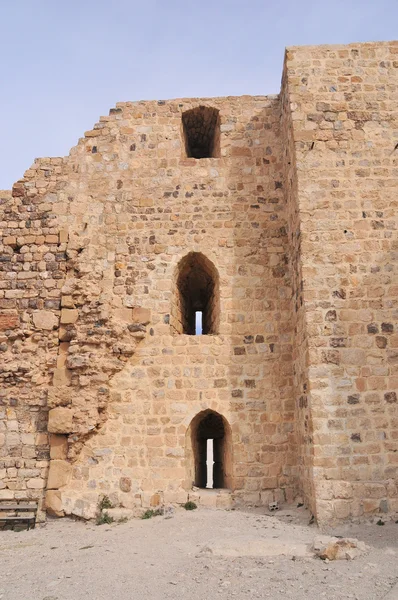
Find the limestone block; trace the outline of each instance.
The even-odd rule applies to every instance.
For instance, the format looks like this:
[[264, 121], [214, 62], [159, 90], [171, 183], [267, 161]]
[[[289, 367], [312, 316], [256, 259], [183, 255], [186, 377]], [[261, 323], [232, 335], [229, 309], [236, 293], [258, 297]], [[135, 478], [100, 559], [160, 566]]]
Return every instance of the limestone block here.
[[71, 409], [63, 407], [57, 407], [49, 410], [48, 431], [51, 433], [61, 433], [63, 434], [72, 432], [72, 426], [73, 412]]
[[66, 327], [61, 325], [59, 328], [58, 333], [59, 340], [62, 342], [70, 342], [73, 337], [74, 333], [73, 332], [73, 328], [69, 327], [69, 328]]
[[18, 326], [19, 322], [19, 318], [18, 316], [13, 314], [8, 313], [6, 314], [0, 314], [0, 331], [4, 331], [8, 329], [12, 329]]
[[68, 448], [68, 440], [66, 435], [62, 435], [50, 434], [50, 458], [53, 459], [65, 460], [67, 458]]
[[[167, 504], [172, 503], [179, 504], [183, 504], [189, 500], [192, 500], [190, 492], [189, 494], [184, 490], [180, 489], [175, 491], [164, 491], [164, 503]], [[199, 501], [199, 498], [196, 499]]]
[[114, 309], [113, 313], [116, 319], [118, 319], [124, 322], [131, 322], [132, 318], [132, 310], [133, 309], [125, 307], [127, 308], [120, 308]]
[[158, 507], [161, 503], [161, 499], [162, 501], [161, 495], [158, 493], [156, 493], [152, 495], [150, 499], [150, 506], [153, 507]]
[[21, 434], [21, 441], [23, 445], [34, 445], [35, 443], [35, 434], [31, 433], [27, 433], [25, 434]]
[[45, 498], [45, 505], [47, 513], [51, 516], [60, 517], [64, 517], [64, 512], [62, 508], [61, 492], [53, 490], [47, 490]]
[[0, 492], [0, 500], [13, 500], [14, 498], [14, 491], [10, 489], [1, 489]]
[[67, 308], [71, 309], [75, 308], [75, 306], [73, 298], [71, 295], [63, 295], [61, 300], [61, 304], [63, 308]]
[[51, 460], [48, 478], [47, 487], [49, 489], [57, 489], [64, 486], [69, 482], [69, 478], [72, 470], [71, 464], [63, 460]]
[[125, 520], [133, 518], [135, 514], [133, 510], [125, 508], [121, 508], [117, 507], [116, 508], [112, 508], [104, 510], [109, 516], [113, 518], [113, 520], [117, 522], [118, 521]]
[[61, 321], [60, 319], [61, 324], [74, 324], [78, 319], [79, 314], [78, 309], [74, 309], [62, 308], [61, 313]]
[[16, 245], [17, 241], [16, 237], [14, 236], [5, 236], [3, 241], [4, 245], [12, 245], [10, 246]]
[[119, 481], [119, 486], [122, 492], [126, 492], [127, 493], [131, 491], [132, 482], [130, 477], [121, 477]]
[[37, 433], [35, 439], [35, 445], [39, 446], [42, 445], [47, 445], [48, 443], [48, 435], [45, 433]]
[[[61, 369], [65, 367], [66, 363], [67, 353], [63, 352], [60, 351], [57, 357], [57, 368]], [[65, 342], [63, 342], [59, 345], [69, 345]]]
[[32, 316], [34, 325], [38, 329], [47, 330], [51, 330], [55, 329], [58, 325], [58, 318], [52, 311], [48, 310], [39, 310], [34, 312]]
[[228, 493], [220, 493], [217, 495], [216, 504], [216, 508], [221, 509], [229, 509], [233, 506], [232, 499], [232, 494]]
[[67, 230], [61, 230], [59, 233], [59, 242], [62, 243], [66, 243], [68, 240], [68, 234]]
[[71, 405], [72, 398], [73, 388], [69, 386], [60, 386], [56, 387], [52, 386], [49, 387], [47, 403], [49, 409], [56, 407], [65, 407]]
[[65, 367], [60, 367], [55, 369], [54, 368], [53, 381], [53, 386], [57, 387], [70, 385], [71, 375], [69, 370]]
[[314, 539], [313, 550], [318, 557], [324, 560], [351, 560], [366, 553], [369, 550], [365, 543], [353, 538], [343, 538], [341, 539], [333, 537], [328, 538], [320, 536]]
[[345, 519], [349, 517], [350, 515], [350, 502], [346, 500], [342, 499], [336, 499], [334, 502], [334, 506], [335, 516], [339, 519]]
[[136, 322], [141, 323], [145, 325], [149, 323], [151, 319], [151, 311], [148, 309], [143, 308], [139, 307], [135, 307], [134, 309], [133, 307], [133, 321]]
[[27, 481], [27, 488], [32, 489], [42, 489], [46, 487], [45, 480], [40, 478], [32, 478]]
[[68, 355], [66, 359], [66, 364], [69, 369], [73, 369], [84, 368], [90, 366], [91, 360], [90, 355], [86, 354], [71, 354], [73, 355]]

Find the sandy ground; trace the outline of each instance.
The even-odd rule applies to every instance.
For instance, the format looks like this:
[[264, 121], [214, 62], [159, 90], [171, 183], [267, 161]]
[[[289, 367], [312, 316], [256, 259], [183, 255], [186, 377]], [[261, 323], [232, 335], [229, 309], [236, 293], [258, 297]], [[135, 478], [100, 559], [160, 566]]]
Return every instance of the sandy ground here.
[[352, 561], [335, 561], [326, 563], [313, 556], [309, 548], [318, 531], [314, 526], [308, 526], [308, 516], [303, 509], [286, 510], [268, 515], [258, 512], [224, 511], [201, 509], [189, 512], [179, 508], [172, 518], [156, 517], [149, 520], [133, 520], [125, 523], [99, 526], [92, 523], [75, 522], [67, 519], [51, 521], [28, 532], [0, 532], [0, 599], [7, 600], [140, 600], [231, 598], [244, 599], [261, 598], [307, 600], [326, 598], [330, 600], [369, 600], [398, 598], [393, 589], [398, 580], [398, 525], [393, 520], [381, 527], [374, 524], [340, 527], [334, 534], [359, 538], [370, 546], [369, 553]]

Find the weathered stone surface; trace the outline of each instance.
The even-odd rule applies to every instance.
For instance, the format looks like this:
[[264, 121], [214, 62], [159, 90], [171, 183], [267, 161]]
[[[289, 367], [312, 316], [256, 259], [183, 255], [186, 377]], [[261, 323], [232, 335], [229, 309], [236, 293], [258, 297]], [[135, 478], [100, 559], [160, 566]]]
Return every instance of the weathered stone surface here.
[[65, 325], [68, 324], [73, 324], [77, 321], [79, 314], [78, 310], [76, 309], [63, 308], [61, 311], [61, 316], [60, 320], [61, 324]]
[[352, 560], [364, 554], [369, 550], [365, 543], [353, 538], [337, 538], [333, 537], [331, 538], [319, 537], [314, 539], [313, 549], [316, 555], [323, 560], [327, 560], [331, 561], [336, 560]]
[[54, 369], [53, 380], [53, 387], [70, 385], [71, 378], [71, 374], [69, 370], [65, 367], [61, 367]]
[[151, 318], [151, 312], [150, 310], [145, 308], [135, 307], [134, 309], [133, 307], [132, 315], [133, 321], [141, 324], [146, 325], [150, 322]]
[[128, 520], [135, 517], [137, 515], [136, 514], [134, 510], [125, 508], [117, 507], [113, 508], [105, 509], [104, 513], [105, 511], [115, 522]]
[[51, 516], [60, 517], [64, 517], [64, 512], [62, 508], [61, 492], [53, 490], [47, 490], [45, 497], [45, 505], [47, 513]]
[[66, 461], [62, 460], [50, 460], [50, 467], [48, 477], [47, 487], [49, 490], [54, 489], [58, 489], [68, 484], [71, 475], [72, 467], [70, 463]]
[[58, 326], [58, 318], [52, 311], [48, 310], [38, 310], [33, 313], [33, 321], [34, 325], [37, 329], [48, 330], [52, 330]]
[[55, 433], [64, 434], [72, 432], [72, 427], [73, 413], [72, 409], [63, 407], [57, 407], [49, 410], [48, 425], [48, 431], [51, 433]]
[[68, 440], [66, 435], [62, 435], [50, 434], [50, 459], [57, 459], [64, 460], [67, 458], [68, 446]]
[[132, 483], [130, 478], [128, 477], [121, 477], [119, 482], [120, 490], [127, 493], [131, 491]]

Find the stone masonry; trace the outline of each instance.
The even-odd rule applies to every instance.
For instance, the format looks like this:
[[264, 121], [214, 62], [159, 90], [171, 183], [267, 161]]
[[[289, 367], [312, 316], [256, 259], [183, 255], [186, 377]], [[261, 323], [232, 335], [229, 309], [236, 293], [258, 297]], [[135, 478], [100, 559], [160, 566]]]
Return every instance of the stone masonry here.
[[[301, 496], [320, 524], [398, 511], [398, 42], [293, 48], [286, 50], [281, 93], [276, 96], [238, 97], [119, 103], [88, 132], [66, 158], [39, 158], [10, 191], [0, 192], [0, 499], [36, 499], [50, 514], [94, 518], [100, 499], [107, 494], [115, 506], [136, 510], [166, 502], [209, 501], [196, 478], [203, 465], [201, 440], [208, 421], [222, 443], [215, 448], [218, 479], [228, 491], [216, 497], [217, 506], [291, 501]], [[203, 333], [195, 336], [193, 314], [203, 307]]]

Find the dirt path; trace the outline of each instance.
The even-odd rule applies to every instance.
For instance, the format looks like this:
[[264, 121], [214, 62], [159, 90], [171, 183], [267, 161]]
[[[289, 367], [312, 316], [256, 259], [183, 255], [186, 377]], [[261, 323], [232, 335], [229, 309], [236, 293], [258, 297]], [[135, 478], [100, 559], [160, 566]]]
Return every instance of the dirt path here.
[[306, 525], [307, 517], [303, 510], [283, 511], [273, 516], [249, 512], [200, 510], [189, 512], [180, 509], [170, 519], [158, 517], [147, 520], [134, 520], [126, 523], [99, 526], [66, 520], [53, 521], [28, 532], [0, 532], [0, 599], [7, 600], [185, 600], [192, 597], [203, 600], [215, 597], [221, 600], [232, 597], [239, 599], [260, 598], [311, 600], [326, 598], [330, 600], [376, 600], [385, 598], [398, 580], [398, 524], [391, 522], [379, 527], [375, 524], [340, 528], [337, 534], [361, 539], [371, 546], [369, 553], [353, 561], [337, 561], [326, 563], [312, 556], [308, 549], [318, 531]]

